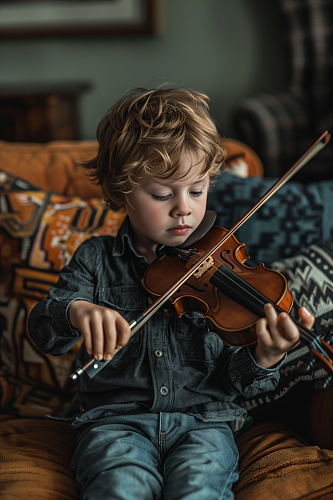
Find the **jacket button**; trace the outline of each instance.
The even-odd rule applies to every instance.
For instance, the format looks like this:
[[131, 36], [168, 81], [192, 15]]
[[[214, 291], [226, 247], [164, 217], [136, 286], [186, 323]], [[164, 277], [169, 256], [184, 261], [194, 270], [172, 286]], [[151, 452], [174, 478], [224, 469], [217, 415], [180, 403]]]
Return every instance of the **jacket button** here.
[[160, 389], [161, 394], [165, 396], [166, 395], [168, 394], [168, 388], [164, 386]]
[[155, 358], [161, 358], [163, 356], [163, 352], [160, 350], [156, 349], [153, 354], [154, 354]]

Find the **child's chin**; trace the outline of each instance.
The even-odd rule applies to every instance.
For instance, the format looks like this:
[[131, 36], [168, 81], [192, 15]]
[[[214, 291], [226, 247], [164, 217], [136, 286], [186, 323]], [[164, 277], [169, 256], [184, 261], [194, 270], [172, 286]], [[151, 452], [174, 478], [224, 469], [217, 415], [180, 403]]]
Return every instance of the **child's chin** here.
[[[172, 235], [169, 239], [169, 243], [166, 244], [176, 246], [181, 244], [185, 242], [188, 237], [190, 236], [191, 232], [189, 232], [187, 233], [182, 235], [178, 235], [172, 234]], [[171, 242], [173, 243], [170, 243]]]

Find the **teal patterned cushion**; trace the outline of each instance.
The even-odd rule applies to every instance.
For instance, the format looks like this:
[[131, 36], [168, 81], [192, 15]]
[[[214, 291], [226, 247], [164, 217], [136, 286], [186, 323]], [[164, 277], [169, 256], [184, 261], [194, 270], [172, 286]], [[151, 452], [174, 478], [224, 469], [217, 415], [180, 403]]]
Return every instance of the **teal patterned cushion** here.
[[[245, 245], [251, 259], [248, 264], [254, 266], [264, 262], [267, 266], [274, 261], [292, 256], [310, 245], [320, 240], [325, 240], [333, 236], [333, 180], [304, 185], [291, 180], [284, 186], [261, 207], [235, 234], [236, 238]], [[217, 211], [217, 219], [215, 224], [229, 229], [236, 222], [264, 195], [277, 179], [255, 177], [241, 178], [226, 172], [221, 174], [208, 197], [208, 208]]]

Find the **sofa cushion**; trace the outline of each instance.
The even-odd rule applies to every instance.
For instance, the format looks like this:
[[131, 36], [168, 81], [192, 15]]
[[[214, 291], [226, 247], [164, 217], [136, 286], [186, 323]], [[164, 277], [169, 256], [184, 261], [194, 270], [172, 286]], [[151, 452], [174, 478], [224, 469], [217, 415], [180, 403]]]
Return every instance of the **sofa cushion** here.
[[[333, 181], [326, 181], [304, 185], [291, 180], [271, 198], [245, 223], [235, 233], [236, 238], [246, 246], [247, 251], [251, 258], [245, 263], [250, 266], [256, 266], [263, 263], [268, 267], [273, 267], [287, 276], [289, 286], [296, 299], [295, 304], [308, 307], [316, 318], [316, 330], [322, 335], [326, 335], [332, 328], [333, 310], [332, 277], [333, 199]], [[325, 441], [323, 434], [315, 433], [313, 427], [314, 417], [310, 423], [303, 416], [311, 408], [314, 387], [319, 389], [329, 381], [326, 372], [318, 365], [310, 366], [306, 372], [302, 371], [308, 362], [310, 357], [307, 349], [302, 345], [291, 351], [281, 371], [281, 380], [275, 392], [245, 400], [240, 398], [238, 402], [246, 407], [255, 423], [268, 419], [276, 418], [286, 421], [305, 436], [315, 440], [319, 438], [322, 445], [326, 442], [333, 443], [333, 431], [327, 432]], [[225, 172], [219, 178], [208, 198], [208, 208], [215, 210], [217, 214], [216, 224], [226, 228], [232, 227], [244, 214], [248, 212], [272, 186], [277, 179], [251, 177], [244, 179]]]
[[100, 187], [93, 184], [88, 180], [82, 169], [77, 162], [86, 161], [91, 159], [97, 154], [98, 146], [97, 141], [53, 141], [45, 144], [21, 143], [12, 143], [0, 140], [0, 169], [9, 172], [26, 181], [30, 182], [47, 191], [52, 191], [64, 194], [78, 194], [84, 197], [101, 197], [102, 193]]
[[62, 422], [56, 422], [45, 419], [24, 419], [1, 415], [0, 420], [0, 447], [1, 453], [0, 490], [2, 499], [61, 500], [78, 500], [78, 494], [70, 465], [70, 461], [75, 449], [76, 443], [75, 433], [69, 424]]
[[237, 444], [240, 454], [240, 477], [234, 488], [236, 500], [313, 500], [318, 498], [328, 500], [333, 497], [332, 475], [333, 471], [333, 451], [320, 449], [316, 446], [310, 446], [303, 440], [284, 425], [273, 422], [258, 425], [237, 439]]
[[[235, 500], [295, 500], [301, 498], [305, 500], [330, 500], [333, 494], [332, 478], [333, 472], [333, 451], [320, 449], [315, 446], [311, 446], [283, 425], [276, 423], [265, 423], [257, 426], [236, 440], [240, 455], [240, 479], [234, 486]], [[0, 443], [1, 457], [0, 488], [3, 498], [18, 499], [26, 498], [56, 500], [78, 500], [78, 495], [70, 467], [70, 461], [75, 449], [75, 433], [69, 423], [51, 421], [46, 419], [26, 419], [2, 415], [0, 419]]]
[[36, 303], [47, 295], [49, 287], [58, 280], [59, 271], [69, 260], [80, 243], [91, 236], [106, 234], [115, 236], [125, 215], [108, 210], [103, 200], [99, 198], [84, 199], [78, 196], [63, 195], [38, 189], [3, 171], [0, 174], [0, 185], [10, 190], [0, 190], [0, 256], [1, 260], [0, 289], [0, 315], [1, 337], [0, 381], [2, 390], [1, 411], [23, 416], [43, 416], [47, 413], [55, 414], [72, 400], [72, 389], [68, 380], [80, 343], [76, 344], [69, 353], [61, 358], [41, 353], [30, 339], [26, 327], [28, 315]]
[[272, 263], [272, 269], [281, 273], [287, 278], [290, 290], [295, 298], [294, 307], [295, 315], [299, 307], [305, 307], [317, 318], [315, 326], [317, 332], [324, 336], [329, 332], [333, 330], [333, 237], [325, 241], [319, 241], [298, 252], [295, 256], [277, 261]]
[[[330, 382], [330, 377], [319, 361], [309, 350], [307, 345], [301, 343], [288, 353], [280, 372], [280, 380], [276, 389], [270, 393], [256, 396], [250, 399], [238, 398], [238, 403], [244, 406], [248, 411], [255, 423], [265, 420], [276, 419], [287, 422], [302, 435], [312, 441], [319, 432], [313, 433], [313, 422], [304, 417], [306, 408], [312, 406], [314, 399], [313, 390], [322, 391], [328, 391], [327, 387]], [[285, 259], [272, 263], [271, 268], [281, 273], [287, 278], [288, 286], [294, 297], [294, 304], [291, 314], [298, 321], [298, 308], [304, 306], [316, 317], [315, 332], [329, 341], [333, 340], [330, 334], [333, 330], [333, 238], [330, 239], [311, 245], [293, 257]], [[325, 438], [320, 440], [322, 446], [333, 447], [333, 436], [332, 427], [326, 430]]]
[[[235, 235], [240, 242], [245, 244], [251, 258], [250, 265], [259, 265], [264, 262], [266, 266], [277, 260], [293, 256], [311, 244], [319, 241], [328, 239], [333, 236], [333, 181], [325, 181], [304, 185], [291, 180], [273, 196], [245, 223], [238, 229]], [[237, 177], [228, 172], [224, 172], [219, 178], [208, 197], [208, 208], [217, 211], [216, 225], [229, 229], [249, 210], [255, 205], [258, 201], [272, 186], [277, 179], [254, 177], [243, 178]]]
[[[78, 163], [90, 160], [96, 156], [99, 144], [95, 141], [54, 141], [44, 144], [22, 143], [12, 143], [0, 140], [0, 170], [4, 170], [47, 191], [53, 191], [64, 194], [77, 194], [83, 197], [102, 197], [102, 191], [100, 187], [91, 183]], [[243, 177], [263, 175], [263, 166], [259, 158], [253, 150], [244, 144], [233, 139], [222, 139], [221, 143], [227, 151], [225, 169]]]

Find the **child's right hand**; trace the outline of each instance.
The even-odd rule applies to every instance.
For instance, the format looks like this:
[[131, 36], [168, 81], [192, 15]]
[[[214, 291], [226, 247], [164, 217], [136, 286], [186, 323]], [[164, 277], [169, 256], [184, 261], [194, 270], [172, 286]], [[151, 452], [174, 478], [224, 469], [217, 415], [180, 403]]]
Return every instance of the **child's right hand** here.
[[[127, 344], [129, 340], [131, 331], [128, 322], [116, 311], [82, 300], [75, 300], [70, 305], [68, 311], [68, 317], [71, 324], [74, 328], [79, 330], [82, 334], [87, 352], [97, 360], [103, 360], [108, 361], [112, 359], [115, 349], [119, 349]], [[117, 331], [119, 335], [117, 340]]]

